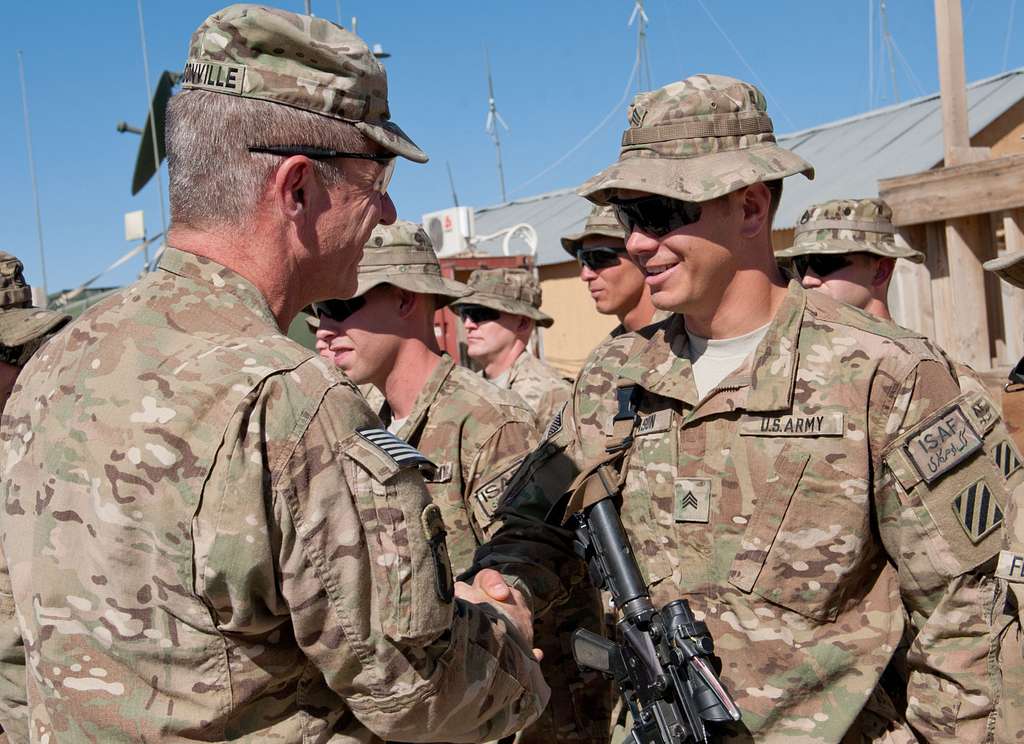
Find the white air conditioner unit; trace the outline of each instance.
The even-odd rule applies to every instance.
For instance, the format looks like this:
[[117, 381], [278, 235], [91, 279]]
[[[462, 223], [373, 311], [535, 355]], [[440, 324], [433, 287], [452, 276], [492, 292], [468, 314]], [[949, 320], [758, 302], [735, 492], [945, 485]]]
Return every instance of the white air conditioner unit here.
[[466, 252], [472, 249], [471, 243], [474, 236], [474, 214], [471, 207], [454, 207], [445, 210], [429, 213], [423, 215], [423, 227], [431, 239], [438, 257], [443, 258]]

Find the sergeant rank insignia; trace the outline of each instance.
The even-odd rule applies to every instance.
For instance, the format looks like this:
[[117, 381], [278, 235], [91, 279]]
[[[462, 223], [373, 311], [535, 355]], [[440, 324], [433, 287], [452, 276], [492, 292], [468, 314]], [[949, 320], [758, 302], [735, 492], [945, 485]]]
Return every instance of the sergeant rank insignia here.
[[417, 467], [432, 475], [436, 472], [437, 466], [418, 450], [403, 440], [384, 429], [369, 427], [364, 427], [356, 430], [358, 435], [384, 453], [402, 468], [411, 467]]
[[959, 494], [953, 501], [953, 509], [966, 533], [973, 543], [977, 544], [1000, 525], [1004, 518], [1001, 508], [984, 480], [979, 480]]

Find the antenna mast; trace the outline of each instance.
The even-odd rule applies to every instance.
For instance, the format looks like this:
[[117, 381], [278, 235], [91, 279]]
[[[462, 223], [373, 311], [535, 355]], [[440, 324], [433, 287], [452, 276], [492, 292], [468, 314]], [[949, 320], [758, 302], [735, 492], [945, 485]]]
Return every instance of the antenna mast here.
[[500, 141], [498, 123], [507, 131], [510, 131], [508, 126], [497, 110], [494, 94], [493, 84], [488, 52], [485, 46], [485, 52], [488, 86], [488, 112], [486, 120], [485, 129], [492, 139], [495, 146], [501, 197], [503, 204], [507, 200]]
[[21, 86], [28, 158], [36, 217], [38, 244], [40, 256], [42, 279], [42, 291], [44, 298], [42, 305], [44, 308], [49, 306], [49, 298], [47, 292], [47, 279], [45, 261], [42, 225], [36, 174], [33, 155], [27, 93], [22, 52], [18, 49], [17, 54]]
[[646, 28], [649, 23], [649, 19], [644, 9], [644, 0], [636, 0], [628, 25], [631, 28], [635, 21], [637, 25], [637, 91], [644, 91], [651, 90], [652, 86], [647, 45], [647, 35]]
[[893, 90], [894, 98], [896, 103], [900, 103], [900, 97], [897, 83], [897, 79], [894, 55], [894, 48], [895, 44], [889, 30], [886, 0], [880, 0], [880, 14], [883, 42], [888, 59]]

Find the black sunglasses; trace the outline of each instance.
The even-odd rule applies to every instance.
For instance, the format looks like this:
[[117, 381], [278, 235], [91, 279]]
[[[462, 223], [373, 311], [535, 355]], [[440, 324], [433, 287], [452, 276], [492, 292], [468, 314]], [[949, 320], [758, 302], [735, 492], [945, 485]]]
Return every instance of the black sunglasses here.
[[700, 220], [702, 211], [700, 203], [674, 199], [658, 195], [653, 195], [636, 199], [611, 199], [610, 203], [619, 222], [629, 233], [637, 231], [660, 238], [682, 227], [693, 224]]
[[618, 264], [626, 251], [624, 247], [602, 246], [591, 246], [578, 249], [576, 256], [579, 264], [593, 271], [604, 269]]
[[318, 317], [326, 317], [331, 320], [337, 322], [342, 322], [365, 306], [366, 300], [364, 296], [360, 296], [345, 300], [341, 299], [333, 299], [315, 303], [313, 304], [313, 308]]
[[809, 255], [800, 255], [793, 258], [793, 266], [798, 275], [802, 278], [811, 270], [819, 277], [825, 277], [851, 265], [852, 263], [847, 254], [813, 254]]
[[457, 311], [461, 319], [464, 321], [468, 319], [477, 325], [481, 324], [485, 322], [497, 320], [500, 316], [500, 311], [490, 308], [477, 305], [459, 305]]
[[333, 158], [340, 158], [369, 160], [385, 165], [372, 187], [381, 194], [386, 193], [396, 165], [396, 155], [379, 155], [367, 153], [355, 153], [304, 145], [267, 145], [265, 146], [248, 146], [247, 150], [251, 153], [267, 154], [287, 157], [298, 155], [304, 156], [314, 160], [325, 160]]

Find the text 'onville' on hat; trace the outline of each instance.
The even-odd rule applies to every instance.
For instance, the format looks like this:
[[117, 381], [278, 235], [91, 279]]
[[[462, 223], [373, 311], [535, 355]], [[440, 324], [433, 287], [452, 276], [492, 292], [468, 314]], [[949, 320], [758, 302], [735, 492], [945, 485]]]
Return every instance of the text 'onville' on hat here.
[[352, 124], [366, 136], [391, 152], [417, 162], [427, 162], [428, 156], [389, 118], [387, 73], [363, 40], [356, 35], [325, 19], [249, 4], [231, 5], [208, 17], [192, 36], [187, 63], [181, 79], [183, 89], [199, 89], [272, 102], [306, 110]]

